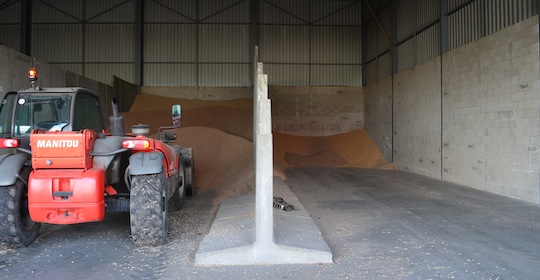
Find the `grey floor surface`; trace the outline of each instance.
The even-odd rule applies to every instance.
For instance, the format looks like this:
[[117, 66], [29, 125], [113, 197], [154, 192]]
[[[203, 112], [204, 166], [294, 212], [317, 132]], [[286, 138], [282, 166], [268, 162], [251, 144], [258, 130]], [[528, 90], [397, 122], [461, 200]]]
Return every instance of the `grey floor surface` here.
[[200, 189], [196, 198], [188, 200], [184, 209], [171, 214], [169, 239], [166, 244], [156, 247], [136, 247], [129, 238], [129, 215], [123, 214], [108, 215], [104, 222], [65, 226], [45, 225], [38, 240], [28, 248], [8, 248], [0, 246], [0, 278], [11, 279], [450, 279], [540, 279], [540, 206], [403, 172], [356, 169], [314, 169], [288, 170], [286, 182], [310, 215], [333, 253], [333, 264], [229, 266], [198, 266], [194, 264], [195, 254], [205, 236], [209, 231], [217, 210], [217, 195], [208, 189]]

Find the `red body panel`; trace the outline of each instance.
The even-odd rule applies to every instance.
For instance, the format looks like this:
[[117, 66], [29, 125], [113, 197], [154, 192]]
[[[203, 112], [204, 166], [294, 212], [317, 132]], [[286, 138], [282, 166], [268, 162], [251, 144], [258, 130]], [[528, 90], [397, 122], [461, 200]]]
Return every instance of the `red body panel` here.
[[30, 215], [33, 221], [55, 224], [69, 224], [99, 221], [104, 219], [105, 210], [104, 195], [105, 173], [103, 169], [92, 168], [85, 171], [81, 169], [72, 169], [58, 170], [50, 169], [36, 170], [31, 173], [29, 179], [28, 199]]
[[50, 168], [54, 169], [63, 168], [80, 168], [87, 169], [92, 167], [92, 160], [90, 156], [90, 151], [92, 150], [94, 142], [97, 137], [97, 133], [91, 130], [84, 130], [81, 132], [49, 132], [37, 130], [31, 133], [30, 139], [30, 143], [32, 150], [32, 165], [34, 169]]

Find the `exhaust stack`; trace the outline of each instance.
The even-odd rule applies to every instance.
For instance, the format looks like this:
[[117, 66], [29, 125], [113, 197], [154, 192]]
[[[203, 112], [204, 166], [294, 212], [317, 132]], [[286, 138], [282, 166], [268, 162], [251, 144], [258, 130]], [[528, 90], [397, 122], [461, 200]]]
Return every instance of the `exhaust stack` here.
[[125, 135], [124, 122], [124, 118], [119, 113], [118, 105], [118, 101], [116, 97], [111, 100], [112, 110], [112, 114], [109, 118], [109, 122], [111, 129], [111, 134], [114, 136], [123, 136]]

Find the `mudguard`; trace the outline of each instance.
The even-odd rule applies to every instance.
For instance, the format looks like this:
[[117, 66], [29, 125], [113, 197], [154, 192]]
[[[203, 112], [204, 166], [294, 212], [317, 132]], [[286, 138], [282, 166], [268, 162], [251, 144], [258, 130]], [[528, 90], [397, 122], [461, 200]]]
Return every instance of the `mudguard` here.
[[130, 175], [136, 175], [155, 174], [159, 173], [163, 171], [163, 165], [164, 155], [160, 152], [153, 151], [151, 152], [139, 152], [134, 154], [130, 156], [129, 161], [129, 170]]
[[0, 172], [0, 186], [9, 186], [15, 184], [18, 175], [24, 164], [30, 159], [29, 155], [22, 153], [15, 154], [8, 154], [0, 155], [0, 170], [3, 172]]

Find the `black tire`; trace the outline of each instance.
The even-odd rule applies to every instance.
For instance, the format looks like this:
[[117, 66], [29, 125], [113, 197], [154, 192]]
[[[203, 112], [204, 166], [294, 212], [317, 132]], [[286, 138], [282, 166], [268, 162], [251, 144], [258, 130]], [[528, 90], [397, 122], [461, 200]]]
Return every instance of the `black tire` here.
[[0, 187], [0, 243], [4, 243], [13, 246], [18, 246], [20, 245], [27, 246], [34, 242], [38, 235], [41, 224], [33, 221], [30, 217], [28, 209], [28, 188], [27, 184], [29, 175], [31, 170], [29, 167], [23, 167], [20, 173], [21, 178], [18, 178], [14, 184], [10, 186], [4, 186]]
[[186, 158], [184, 163], [185, 167], [185, 177], [184, 181], [186, 189], [186, 195], [193, 197], [195, 196], [195, 188], [194, 181], [195, 183], [194, 163], [194, 159], [191, 155], [190, 157]]
[[138, 175], [132, 176], [130, 200], [130, 221], [132, 238], [136, 244], [154, 246], [159, 245], [164, 243], [166, 239], [168, 231], [168, 213], [167, 196], [165, 186], [165, 175], [163, 172], [158, 174], [142, 175]]
[[179, 179], [178, 186], [175, 187], [175, 190], [172, 196], [170, 201], [169, 201], [171, 209], [176, 211], [182, 209], [185, 204], [186, 197], [185, 176], [185, 168], [182, 159], [180, 159], [179, 166], [179, 175], [178, 173]]

